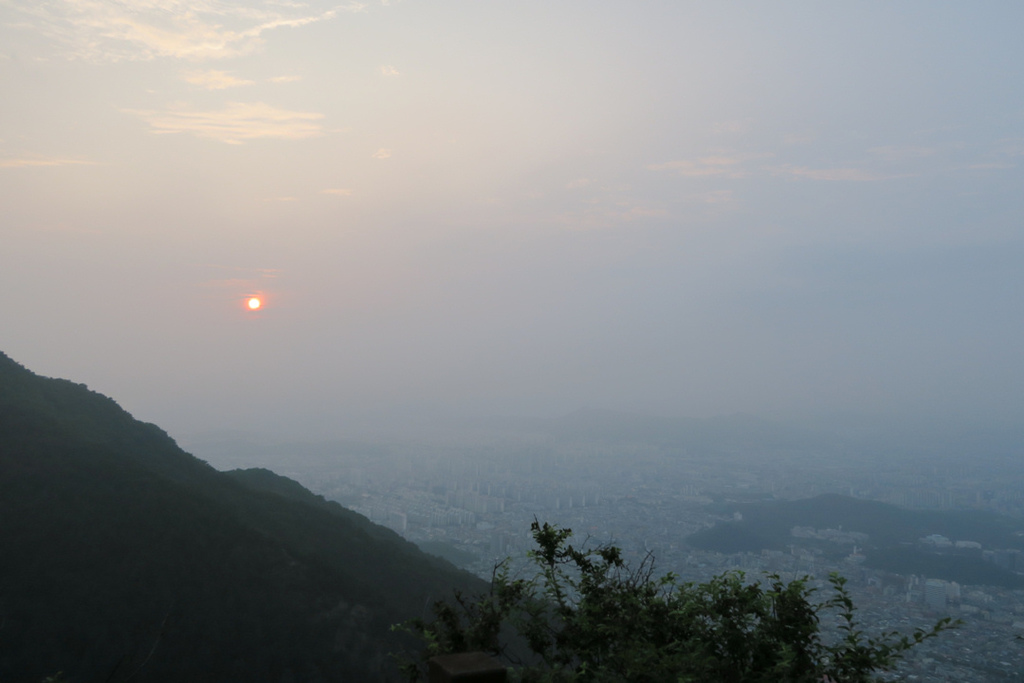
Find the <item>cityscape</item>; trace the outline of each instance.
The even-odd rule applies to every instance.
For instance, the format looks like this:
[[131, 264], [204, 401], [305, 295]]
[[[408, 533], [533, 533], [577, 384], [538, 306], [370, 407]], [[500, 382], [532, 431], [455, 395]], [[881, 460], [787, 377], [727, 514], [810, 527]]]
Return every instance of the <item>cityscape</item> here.
[[[826, 597], [832, 571], [845, 577], [866, 634], [926, 628], [943, 616], [961, 620], [959, 627], [917, 647], [888, 675], [890, 680], [983, 682], [1023, 680], [1024, 656], [1024, 590], [981, 585], [963, 585], [937, 577], [898, 574], [870, 568], [859, 550], [869, 538], [855, 529], [792, 528], [790, 549], [728, 554], [692, 548], [685, 540], [693, 533], [740, 516], [733, 505], [755, 500], [804, 498], [830, 493], [881, 501], [913, 509], [974, 509], [1023, 518], [1024, 482], [1009, 475], [1016, 466], [1012, 459], [894, 458], [883, 456], [840, 459], [811, 452], [703, 453], [645, 443], [627, 444], [520, 434], [481, 434], [401, 442], [269, 445], [255, 449], [214, 439], [198, 440], [192, 446], [217, 466], [238, 466], [231, 458], [243, 457], [251, 467], [265, 457], [312, 490], [351, 509], [489, 580], [496, 564], [509, 557], [514, 571], [528, 571], [526, 553], [531, 547], [529, 524], [536, 519], [573, 529], [576, 542], [617, 545], [634, 565], [651, 555], [658, 573], [671, 572], [685, 582], [700, 582], [727, 571], [743, 571], [749, 581], [774, 573], [788, 580], [807, 575]], [[1018, 549], [984, 548], [973, 539], [952, 539], [937, 535], [918, 539], [921, 544], [973, 551], [1024, 578], [1024, 555]], [[832, 544], [843, 552], [841, 560], [807, 544], [810, 540]]]

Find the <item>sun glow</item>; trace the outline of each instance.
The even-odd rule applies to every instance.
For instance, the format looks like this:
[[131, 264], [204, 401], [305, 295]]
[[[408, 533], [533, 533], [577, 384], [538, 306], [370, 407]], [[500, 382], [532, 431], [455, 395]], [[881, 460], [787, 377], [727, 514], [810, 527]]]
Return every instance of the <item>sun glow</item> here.
[[257, 297], [250, 297], [247, 301], [247, 308], [252, 311], [259, 310], [262, 306], [262, 300]]

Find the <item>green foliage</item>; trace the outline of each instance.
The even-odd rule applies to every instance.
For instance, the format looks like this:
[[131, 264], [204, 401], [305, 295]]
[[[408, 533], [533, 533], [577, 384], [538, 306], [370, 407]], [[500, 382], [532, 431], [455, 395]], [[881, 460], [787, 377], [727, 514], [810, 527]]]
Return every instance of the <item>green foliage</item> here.
[[453, 586], [484, 590], [485, 583], [421, 552], [395, 534], [268, 471], [222, 473], [181, 450], [159, 428], [136, 421], [113, 401], [72, 382], [37, 377], [0, 353], [0, 681], [107, 681], [114, 683], [261, 681], [385, 680], [393, 671], [386, 654], [408, 642], [388, 630], [391, 623], [419, 614], [430, 597], [448, 593]]
[[[423, 676], [425, 660], [439, 654], [481, 650], [502, 657], [518, 680], [545, 682], [598, 682], [609, 681], [694, 683], [700, 681], [747, 682], [870, 682], [874, 673], [891, 668], [905, 651], [955, 625], [945, 618], [929, 630], [918, 630], [909, 636], [891, 632], [868, 638], [860, 628], [843, 578], [832, 574], [833, 597], [816, 603], [807, 576], [787, 583], [773, 574], [764, 582], [747, 582], [742, 572], [725, 573], [703, 584], [679, 583], [672, 574], [655, 578], [650, 556], [636, 568], [630, 568], [613, 545], [581, 550], [570, 544], [571, 530], [534, 522], [531, 529], [538, 548], [530, 553], [537, 572], [530, 578], [511, 577], [507, 560], [496, 567], [490, 592], [471, 600], [457, 593], [454, 604], [442, 601], [434, 605], [434, 619], [410, 621], [400, 627], [419, 635], [426, 644], [419, 662], [406, 659], [402, 668], [412, 682]], [[824, 638], [820, 630], [820, 615], [835, 611], [841, 622], [838, 637]]]

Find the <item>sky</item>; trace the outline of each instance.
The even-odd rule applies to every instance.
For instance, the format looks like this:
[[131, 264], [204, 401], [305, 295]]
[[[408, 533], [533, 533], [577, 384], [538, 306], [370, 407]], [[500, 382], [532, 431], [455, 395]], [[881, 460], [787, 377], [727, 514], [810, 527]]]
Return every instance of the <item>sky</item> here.
[[[84, 383], [176, 436], [219, 430], [329, 435], [369, 422], [467, 415], [553, 416], [594, 408], [701, 417], [735, 413], [788, 417], [834, 412], [957, 416], [1022, 422], [1024, 405], [1024, 4], [1013, 2], [673, 2], [400, 0], [370, 2], [165, 0], [0, 0], [0, 350], [38, 373]], [[264, 305], [254, 313], [244, 303], [255, 295]]]

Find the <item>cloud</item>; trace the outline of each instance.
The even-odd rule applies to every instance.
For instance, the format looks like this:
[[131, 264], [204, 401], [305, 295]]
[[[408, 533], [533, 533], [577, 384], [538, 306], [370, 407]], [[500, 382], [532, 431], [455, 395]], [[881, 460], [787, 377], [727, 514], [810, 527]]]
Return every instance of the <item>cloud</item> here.
[[736, 202], [734, 194], [731, 190], [717, 190], [698, 194], [690, 195], [689, 200], [704, 204], [721, 205], [732, 204]]
[[183, 79], [187, 82], [211, 90], [218, 90], [248, 85], [253, 84], [255, 81], [239, 79], [232, 76], [227, 72], [215, 70], [210, 70], [206, 71], [194, 71], [183, 73]]
[[95, 162], [79, 159], [44, 157], [29, 156], [27, 157], [0, 159], [0, 168], [52, 167], [63, 166], [86, 165], [95, 165]]
[[579, 178], [574, 180], [567, 183], [566, 188], [569, 189], [578, 189], [586, 187], [594, 181], [588, 178]]
[[1024, 155], [1024, 138], [1006, 138], [999, 141], [999, 146], [997, 150], [997, 153], [1008, 156], [1020, 156]]
[[102, 61], [147, 60], [162, 57], [195, 60], [230, 58], [253, 52], [262, 45], [264, 34], [277, 28], [298, 27], [332, 18], [340, 11], [356, 12], [365, 10], [365, 4], [352, 2], [315, 14], [304, 4], [268, 0], [251, 4], [220, 0], [57, 0], [44, 3], [33, 0], [8, 0], [7, 4], [28, 17], [28, 23], [32, 29], [67, 47], [69, 57]]
[[633, 220], [638, 218], [657, 217], [668, 215], [666, 210], [641, 206], [635, 206], [623, 212], [619, 216], [624, 220]]
[[296, 75], [283, 75], [285, 76], [280, 76], [269, 78], [268, 82], [277, 84], [294, 82], [301, 81], [303, 77]]
[[246, 292], [258, 295], [262, 293], [259, 285], [271, 286], [263, 280], [273, 280], [282, 274], [284, 270], [273, 268], [253, 268], [223, 265], [219, 264], [195, 264], [199, 267], [216, 271], [225, 271], [222, 276], [214, 276], [197, 283], [198, 287], [235, 292]]
[[387, 159], [391, 157], [392, 153], [390, 149], [380, 148], [372, 156], [373, 158], [380, 159]]
[[389, 77], [396, 77], [400, 75], [400, 73], [395, 67], [388, 65], [383, 65], [379, 67], [380, 71], [384, 76]]
[[816, 139], [816, 135], [812, 133], [789, 133], [783, 136], [783, 143], [789, 145], [804, 144], [808, 144], [812, 142]]
[[695, 160], [678, 160], [648, 166], [648, 170], [661, 171], [673, 171], [685, 177], [697, 177], [714, 176], [732, 178], [738, 178], [745, 177], [748, 173], [740, 166], [745, 159], [740, 157], [719, 155], [705, 157]]
[[282, 269], [272, 268], [259, 268], [253, 269], [260, 277], [271, 278], [275, 278], [279, 276], [283, 271]]
[[1014, 164], [998, 162], [992, 162], [988, 163], [980, 163], [968, 165], [967, 168], [971, 170], [1003, 170], [1012, 168], [1016, 168]]
[[551, 217], [554, 223], [570, 230], [592, 230], [609, 229], [639, 220], [665, 216], [668, 213], [664, 210], [640, 206], [624, 207], [618, 207], [598, 206], [579, 211], [564, 212]]
[[351, 196], [353, 191], [348, 188], [328, 188], [321, 190], [321, 193], [325, 194], [341, 196]]
[[660, 218], [669, 214], [665, 209], [641, 204], [626, 198], [619, 200], [607, 196], [583, 202], [580, 208], [551, 214], [545, 219], [556, 225], [573, 230], [611, 229], [638, 221], [642, 222], [646, 220]]
[[[719, 154], [691, 160], [678, 160], [648, 166], [648, 170], [661, 171], [673, 171], [684, 177], [697, 178], [703, 177], [736, 179], [748, 177], [754, 173], [761, 174], [766, 171], [773, 175], [793, 177], [824, 181], [843, 181], [862, 182], [883, 180], [908, 176], [908, 174], [892, 175], [883, 175], [864, 169], [852, 167], [826, 168], [813, 168], [788, 164], [748, 170], [744, 165], [750, 160], [773, 156], [769, 154]], [[932, 152], [923, 148], [892, 148], [878, 147], [873, 150], [874, 155], [891, 160], [900, 158], [921, 157], [926, 156]]]
[[160, 134], [181, 133], [190, 133], [200, 137], [213, 139], [232, 144], [239, 144], [243, 141], [264, 138], [295, 140], [313, 137], [323, 134], [322, 126], [318, 122], [324, 114], [282, 110], [263, 103], [232, 103], [220, 111], [191, 111], [183, 109], [175, 109], [163, 112], [128, 110], [123, 111], [139, 116], [153, 128], [153, 132]]
[[750, 118], [745, 119], [717, 122], [712, 127], [712, 133], [717, 134], [737, 134], [749, 132], [753, 126], [754, 120]]
[[[282, 269], [274, 268], [261, 268], [243, 267], [212, 263], [194, 264], [199, 267], [218, 270], [223, 270], [242, 273], [255, 277], [275, 278], [284, 272]], [[250, 282], [251, 279], [242, 280], [238, 279], [214, 279], [209, 282]]]
[[1024, 156], [1024, 138], [1005, 138], [998, 141], [996, 147], [985, 154], [975, 163], [967, 165], [966, 169], [974, 171], [979, 170], [1003, 170], [1016, 168], [1015, 157]]
[[252, 279], [239, 278], [225, 278], [221, 279], [216, 279], [206, 280], [199, 283], [199, 286], [206, 287], [227, 288], [248, 287], [252, 285], [253, 281]]
[[897, 176], [882, 176], [862, 169], [852, 168], [834, 168], [818, 169], [789, 165], [784, 165], [768, 169], [775, 175], [788, 175], [794, 177], [826, 181], [844, 181], [861, 182], [874, 181], [892, 178]]
[[877, 158], [887, 162], [900, 162], [924, 158], [934, 155], [936, 150], [932, 148], [920, 147], [892, 146], [882, 146], [870, 148], [868, 152]]

